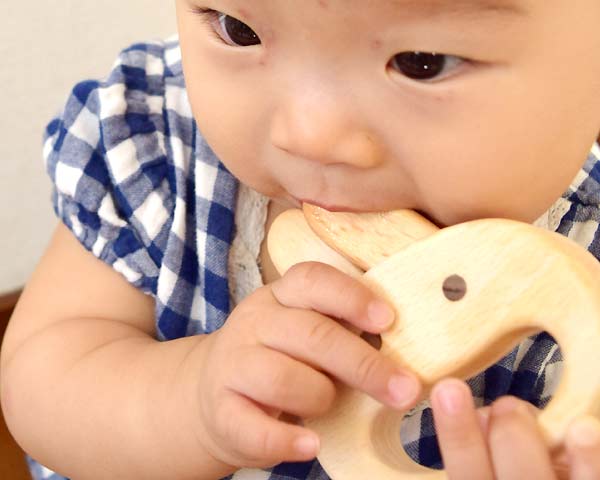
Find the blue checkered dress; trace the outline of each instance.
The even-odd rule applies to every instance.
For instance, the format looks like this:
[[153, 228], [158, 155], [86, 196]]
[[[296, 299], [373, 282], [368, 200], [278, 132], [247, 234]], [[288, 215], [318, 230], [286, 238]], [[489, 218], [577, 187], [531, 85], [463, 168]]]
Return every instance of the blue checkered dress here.
[[[227, 272], [229, 248], [234, 234], [234, 212], [238, 183], [210, 149], [197, 128], [187, 99], [177, 37], [166, 40], [133, 45], [122, 52], [108, 77], [102, 81], [85, 81], [75, 86], [61, 114], [47, 126], [44, 147], [46, 167], [54, 185], [53, 200], [56, 213], [85, 247], [124, 276], [130, 283], [156, 299], [156, 327], [159, 340], [166, 341], [186, 336], [213, 332], [224, 324], [230, 310]], [[541, 408], [549, 401], [561, 363], [560, 352], [551, 337], [544, 333], [527, 340], [497, 364], [470, 381], [478, 405], [488, 404], [501, 395], [514, 394]], [[555, 228], [599, 256], [600, 151], [596, 145], [569, 191], [560, 199], [554, 212]], [[440, 468], [441, 460], [433, 427], [431, 410], [424, 405], [410, 416], [403, 439], [410, 455], [424, 465]], [[328, 479], [317, 461], [283, 464], [268, 470], [243, 470], [229, 477], [238, 480]], [[33, 479], [59, 480], [64, 478], [28, 458]]]

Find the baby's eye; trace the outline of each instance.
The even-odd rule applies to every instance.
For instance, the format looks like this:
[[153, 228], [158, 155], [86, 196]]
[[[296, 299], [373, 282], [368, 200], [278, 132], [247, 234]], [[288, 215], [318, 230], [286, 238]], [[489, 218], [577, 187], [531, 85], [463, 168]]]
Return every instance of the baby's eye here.
[[246, 24], [235, 18], [221, 13], [218, 17], [218, 21], [220, 28], [217, 32], [227, 44], [246, 47], [247, 46], [257, 45], [261, 43], [261, 41], [257, 34]]
[[257, 34], [245, 23], [233, 17], [216, 11], [212, 11], [211, 15], [214, 19], [210, 22], [215, 31], [222, 40], [229, 45], [245, 47], [261, 44], [261, 41]]
[[422, 52], [412, 51], [414, 52], [403, 52], [394, 56], [390, 63], [390, 67], [405, 76], [413, 80], [424, 81], [439, 79], [444, 77], [451, 73], [451, 71], [466, 61], [456, 56]]

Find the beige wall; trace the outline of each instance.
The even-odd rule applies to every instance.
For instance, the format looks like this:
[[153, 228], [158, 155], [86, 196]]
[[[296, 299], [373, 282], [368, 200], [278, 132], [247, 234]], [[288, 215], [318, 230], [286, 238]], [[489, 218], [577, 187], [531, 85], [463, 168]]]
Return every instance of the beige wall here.
[[0, 115], [0, 295], [23, 285], [42, 253], [56, 222], [50, 203], [50, 184], [43, 167], [41, 139], [45, 125], [62, 106], [70, 89], [76, 82], [88, 78], [98, 78], [107, 74], [120, 49], [136, 41], [168, 36], [175, 32], [174, 0], [66, 0], [16, 1], [0, 0], [0, 103], [2, 111]]

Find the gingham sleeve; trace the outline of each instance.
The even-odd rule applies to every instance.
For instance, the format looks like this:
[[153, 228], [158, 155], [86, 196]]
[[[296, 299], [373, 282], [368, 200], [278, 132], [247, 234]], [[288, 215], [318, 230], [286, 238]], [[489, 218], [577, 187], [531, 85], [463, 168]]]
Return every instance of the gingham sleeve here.
[[170, 217], [174, 201], [168, 178], [169, 163], [164, 146], [164, 123], [162, 114], [164, 99], [163, 56], [160, 46], [134, 45], [121, 53], [108, 77], [101, 81], [84, 81], [74, 87], [61, 114], [47, 126], [44, 141], [44, 158], [47, 171], [53, 183], [53, 203], [55, 212], [87, 250], [122, 274], [129, 282], [146, 293], [155, 294], [161, 259], [161, 250], [155, 246], [168, 236]]

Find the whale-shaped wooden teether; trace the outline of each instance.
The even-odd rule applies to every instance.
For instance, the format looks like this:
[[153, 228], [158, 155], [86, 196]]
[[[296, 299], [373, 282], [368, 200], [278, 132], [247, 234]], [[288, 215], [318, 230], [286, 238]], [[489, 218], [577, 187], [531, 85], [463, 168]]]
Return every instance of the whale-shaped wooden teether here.
[[[600, 416], [600, 265], [591, 254], [565, 237], [520, 222], [498, 219], [478, 220], [438, 230], [425, 220], [415, 232], [400, 227], [399, 241], [394, 246], [394, 235], [379, 235], [383, 225], [377, 223], [381, 217], [358, 214], [333, 214], [316, 211], [319, 218], [309, 218], [308, 224], [323, 223], [317, 229], [321, 240], [306, 226], [292, 228], [290, 224], [306, 222], [303, 215], [286, 212], [275, 221], [269, 234], [268, 245], [273, 262], [282, 275], [294, 263], [314, 260], [347, 267], [348, 259], [359, 259], [366, 273], [358, 278], [396, 307], [397, 313], [396, 325], [382, 335], [382, 352], [417, 373], [428, 391], [435, 382], [447, 376], [468, 378], [485, 369], [506, 354], [524, 337], [538, 331], [548, 331], [560, 345], [564, 358], [562, 378], [553, 399], [538, 417], [538, 422], [550, 447], [559, 447], [571, 420], [585, 414]], [[428, 469], [413, 462], [401, 446], [400, 424], [406, 412], [393, 411], [359, 391], [341, 387], [333, 408], [323, 417], [307, 420], [306, 424], [321, 435], [322, 445], [318, 460], [333, 480], [394, 479], [416, 479], [439, 480], [447, 478], [445, 472]], [[378, 245], [376, 255], [364, 251]], [[314, 207], [304, 211], [309, 217], [315, 213]], [[315, 250], [328, 249], [327, 257]], [[290, 238], [302, 230], [304, 237]], [[311, 245], [294, 250], [294, 245]], [[331, 246], [344, 255], [332, 253]], [[418, 217], [410, 217], [418, 224]]]

